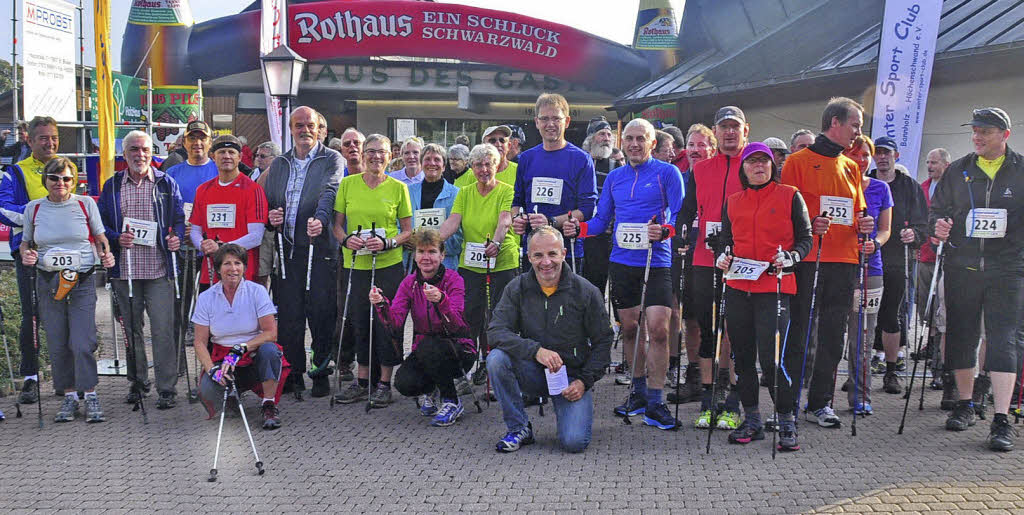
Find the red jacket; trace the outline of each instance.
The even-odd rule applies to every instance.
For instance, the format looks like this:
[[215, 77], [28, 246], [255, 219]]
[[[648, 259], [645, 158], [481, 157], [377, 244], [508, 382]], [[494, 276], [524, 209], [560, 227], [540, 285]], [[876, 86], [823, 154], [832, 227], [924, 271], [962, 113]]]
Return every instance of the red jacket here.
[[[773, 262], [779, 246], [788, 251], [793, 249], [796, 241], [792, 219], [792, 209], [794, 197], [798, 190], [792, 186], [771, 182], [761, 189], [745, 189], [728, 197], [727, 208], [733, 246], [732, 251], [734, 256], [760, 261]], [[776, 289], [776, 277], [765, 272], [756, 281], [736, 279], [726, 281], [729, 287], [750, 293], [774, 293]], [[796, 294], [796, 282], [794, 274], [785, 274], [782, 280], [781, 293]]]
[[693, 265], [698, 266], [714, 267], [715, 257], [704, 241], [709, 222], [720, 226], [723, 205], [729, 196], [742, 190], [739, 176], [742, 162], [739, 156], [733, 157], [720, 153], [715, 156], [696, 164], [693, 170], [693, 177], [696, 187], [697, 216], [699, 223], [696, 248], [693, 255]]
[[[926, 241], [920, 246], [918, 262], [933, 263], [936, 261], [936, 254], [935, 249], [927, 237]], [[926, 201], [926, 205], [930, 208], [931, 200], [929, 193], [930, 187], [933, 179], [929, 178], [920, 184]], [[927, 234], [931, 234], [931, 227], [926, 232]]]

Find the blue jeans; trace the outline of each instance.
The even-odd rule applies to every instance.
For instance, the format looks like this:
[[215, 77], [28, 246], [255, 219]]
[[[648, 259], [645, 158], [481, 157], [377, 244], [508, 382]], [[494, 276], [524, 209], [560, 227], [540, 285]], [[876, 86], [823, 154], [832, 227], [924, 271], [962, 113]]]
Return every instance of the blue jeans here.
[[[522, 397], [523, 393], [534, 396], [549, 396], [543, 368], [537, 362], [516, 359], [500, 349], [494, 347], [487, 356], [487, 369], [494, 393], [502, 409], [503, 419], [509, 432], [513, 432], [526, 428], [529, 422]], [[592, 391], [588, 389], [578, 401], [570, 402], [560, 395], [551, 397], [556, 415], [558, 439], [560, 444], [566, 451], [575, 453], [582, 452], [590, 444], [594, 411]]]

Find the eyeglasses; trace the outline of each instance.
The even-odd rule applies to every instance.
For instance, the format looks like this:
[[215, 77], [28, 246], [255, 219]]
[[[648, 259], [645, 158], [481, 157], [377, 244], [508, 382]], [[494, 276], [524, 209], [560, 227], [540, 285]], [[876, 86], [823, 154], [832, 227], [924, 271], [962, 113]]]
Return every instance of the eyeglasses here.
[[496, 137], [494, 138], [489, 138], [487, 139], [487, 143], [493, 144], [498, 143], [505, 143], [509, 140], [506, 138], [502, 137], [498, 138]]
[[384, 156], [389, 152], [384, 149], [365, 149], [363, 153], [370, 156]]
[[47, 179], [53, 182], [59, 182], [63, 181], [65, 183], [70, 184], [75, 180], [75, 176], [68, 176], [53, 174], [46, 174]]
[[551, 123], [557, 123], [559, 124], [565, 120], [565, 117], [550, 117], [544, 116], [546, 117], [539, 117], [536, 119], [544, 125]]
[[255, 157], [259, 159], [265, 159], [274, 157], [273, 155], [269, 154], [256, 154], [256, 156]]

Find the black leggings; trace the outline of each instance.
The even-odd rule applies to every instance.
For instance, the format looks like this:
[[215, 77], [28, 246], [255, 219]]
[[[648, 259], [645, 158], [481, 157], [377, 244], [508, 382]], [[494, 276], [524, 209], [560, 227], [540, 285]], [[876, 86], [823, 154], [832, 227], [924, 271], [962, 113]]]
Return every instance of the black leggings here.
[[[464, 347], [450, 339], [429, 335], [423, 338], [412, 353], [408, 355], [396, 372], [393, 383], [398, 392], [409, 397], [431, 393], [436, 387], [440, 392], [442, 399], [456, 400], [457, 395], [453, 380], [462, 375], [471, 368], [476, 358], [474, 354], [466, 352]], [[457, 354], [453, 353], [453, 348]]]
[[903, 305], [906, 285], [904, 270], [900, 269], [883, 269], [883, 283], [884, 287], [879, 311], [877, 324], [881, 331], [892, 334], [901, 332], [902, 326]]
[[[356, 355], [359, 366], [370, 366], [371, 378], [376, 376], [378, 366], [391, 367], [401, 363], [402, 349], [402, 333], [392, 334], [375, 312], [372, 357], [374, 361], [371, 366], [369, 341], [370, 325], [370, 305], [368, 297], [371, 275], [371, 270], [356, 270], [350, 274], [353, 281], [348, 315], [353, 329], [356, 346]], [[374, 278], [375, 286], [381, 290], [381, 294], [387, 298], [393, 298], [404, 276], [401, 262], [384, 268], [378, 268]]]
[[718, 269], [712, 267], [694, 266], [692, 279], [686, 287], [693, 292], [693, 306], [685, 308], [688, 313], [693, 313], [697, 320], [700, 328], [700, 345], [698, 354], [700, 358], [710, 359], [714, 358], [716, 343], [716, 333], [714, 329], [715, 322], [712, 317], [716, 312], [712, 307], [720, 301], [721, 276]]
[[[731, 342], [739, 396], [745, 410], [758, 407], [759, 382], [755, 366], [759, 360], [764, 376], [771, 377], [775, 370], [774, 355], [777, 304], [775, 293], [756, 293], [752, 294], [731, 288], [726, 288], [727, 315], [726, 327]], [[784, 294], [780, 298], [782, 310], [777, 319], [780, 333], [780, 356], [783, 361], [783, 369], [795, 380], [799, 374], [803, 351], [800, 339], [787, 337], [790, 315], [790, 295]], [[792, 413], [796, 383], [790, 384], [780, 369], [777, 379], [779, 399], [774, 398], [774, 387], [768, 387], [779, 413]]]

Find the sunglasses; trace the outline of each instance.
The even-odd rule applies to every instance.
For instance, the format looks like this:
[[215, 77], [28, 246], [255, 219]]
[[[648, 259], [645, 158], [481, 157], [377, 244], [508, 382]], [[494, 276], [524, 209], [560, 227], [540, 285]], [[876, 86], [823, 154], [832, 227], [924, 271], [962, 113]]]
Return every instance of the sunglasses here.
[[46, 174], [47, 179], [53, 182], [59, 182], [63, 181], [65, 183], [70, 184], [75, 180], [75, 176], [68, 176], [52, 174]]
[[507, 138], [502, 137], [500, 138], [489, 138], [488, 137], [487, 142], [491, 144], [498, 143], [505, 143], [508, 141]]
[[264, 159], [274, 157], [273, 155], [267, 154], [256, 154], [255, 158]]

